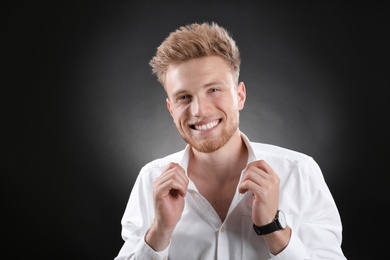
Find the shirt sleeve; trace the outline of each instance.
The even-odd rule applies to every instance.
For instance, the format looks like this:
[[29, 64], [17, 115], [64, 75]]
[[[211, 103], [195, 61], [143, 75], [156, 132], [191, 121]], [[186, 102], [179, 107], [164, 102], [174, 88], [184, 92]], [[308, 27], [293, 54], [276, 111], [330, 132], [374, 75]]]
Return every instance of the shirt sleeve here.
[[156, 173], [146, 171], [142, 169], [134, 184], [123, 216], [121, 221], [122, 229], [122, 238], [125, 242], [114, 260], [131, 260], [135, 259], [139, 260], [146, 259], [164, 260], [168, 258], [169, 245], [164, 251], [156, 252], [145, 243], [145, 236], [154, 218], [153, 195], [153, 183]]
[[118, 255], [114, 260], [167, 260], [169, 251], [170, 243], [167, 247], [167, 248], [162, 251], [157, 252], [152, 249], [145, 241], [145, 236], [144, 239], [140, 240], [139, 242], [133, 250], [133, 248], [131, 244], [126, 241], [122, 247], [122, 248]]
[[269, 259], [272, 260], [280, 260], [284, 259], [295, 260], [310, 259], [310, 255], [308, 253], [306, 249], [306, 247], [302, 242], [296, 235], [292, 229], [291, 237], [288, 245], [282, 252], [277, 255], [276, 256], [270, 253], [271, 258]]
[[304, 195], [300, 201], [301, 205], [299, 219], [299, 225], [294, 225], [288, 246], [280, 253], [277, 256], [270, 254], [270, 260], [306, 260], [304, 259], [316, 260], [323, 259], [342, 260], [346, 259], [341, 249], [342, 233], [342, 228], [340, 216], [334, 200], [326, 183], [323, 175], [317, 163], [311, 158], [297, 169], [300, 177]]
[[158, 252], [155, 251], [151, 248], [144, 242], [146, 240], [142, 240], [142, 242], [138, 244], [138, 245], [135, 251], [136, 251], [136, 259], [139, 260], [137, 259], [144, 260], [142, 259], [149, 260], [151, 259], [156, 260], [168, 260], [169, 244], [165, 250]]

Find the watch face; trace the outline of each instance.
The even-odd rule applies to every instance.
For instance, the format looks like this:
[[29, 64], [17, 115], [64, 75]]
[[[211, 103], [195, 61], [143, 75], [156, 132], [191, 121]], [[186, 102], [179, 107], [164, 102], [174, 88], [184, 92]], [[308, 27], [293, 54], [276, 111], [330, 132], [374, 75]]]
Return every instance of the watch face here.
[[282, 229], [286, 228], [287, 224], [287, 222], [284, 214], [283, 211], [279, 210], [278, 213], [278, 221], [281, 229], [282, 227]]

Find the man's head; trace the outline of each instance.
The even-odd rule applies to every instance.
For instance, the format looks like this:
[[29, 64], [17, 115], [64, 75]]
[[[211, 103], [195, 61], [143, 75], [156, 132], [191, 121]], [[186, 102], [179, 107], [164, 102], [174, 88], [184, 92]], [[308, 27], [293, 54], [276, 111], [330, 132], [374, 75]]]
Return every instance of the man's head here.
[[156, 55], [151, 59], [150, 64], [154, 74], [156, 74], [159, 82], [165, 87], [166, 73], [170, 64], [180, 63], [194, 58], [198, 58], [206, 56], [218, 56], [224, 59], [231, 68], [234, 77], [237, 83], [238, 82], [241, 60], [239, 50], [235, 42], [230, 36], [228, 31], [215, 23], [201, 23], [203, 24], [194, 23], [189, 25], [180, 27], [179, 29], [171, 33], [157, 49]]
[[195, 149], [203, 153], [210, 153], [218, 150], [230, 141], [233, 135], [240, 138], [238, 130], [239, 120], [239, 111], [243, 109], [246, 95], [245, 87], [242, 82], [238, 83], [240, 60], [238, 48], [225, 29], [215, 24], [193, 24], [183, 27], [172, 33], [159, 47], [155, 56], [150, 63], [167, 93], [167, 107], [182, 138]]

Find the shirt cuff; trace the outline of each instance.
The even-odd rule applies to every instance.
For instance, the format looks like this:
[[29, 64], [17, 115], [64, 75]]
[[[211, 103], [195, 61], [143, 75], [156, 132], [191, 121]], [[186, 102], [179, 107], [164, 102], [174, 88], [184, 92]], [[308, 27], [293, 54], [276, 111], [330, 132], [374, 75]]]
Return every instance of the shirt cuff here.
[[140, 243], [139, 242], [135, 251], [136, 253], [136, 259], [158, 260], [166, 260], [168, 259], [168, 255], [170, 244], [162, 251], [157, 252], [152, 249], [145, 241], [145, 236]]
[[294, 260], [309, 259], [308, 256], [307, 248], [299, 238], [297, 235], [296, 236], [294, 232], [292, 229], [291, 237], [289, 243], [285, 249], [277, 255], [270, 254], [271, 257], [270, 260], [283, 260], [287, 259], [290, 260]]

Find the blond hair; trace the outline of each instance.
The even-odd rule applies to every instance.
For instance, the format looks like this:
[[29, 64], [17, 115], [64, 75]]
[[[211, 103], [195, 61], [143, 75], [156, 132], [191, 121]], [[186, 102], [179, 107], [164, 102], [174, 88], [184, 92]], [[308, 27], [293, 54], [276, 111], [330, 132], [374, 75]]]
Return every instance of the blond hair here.
[[175, 31], [170, 33], [157, 49], [155, 56], [151, 59], [149, 64], [152, 68], [152, 72], [157, 75], [158, 81], [164, 86], [165, 82], [165, 78], [168, 67], [171, 63], [180, 63], [194, 58], [198, 58], [206, 56], [216, 55], [223, 58], [231, 68], [236, 81], [238, 82], [241, 60], [239, 50], [234, 41], [227, 30], [213, 22], [212, 24], [206, 23], [199, 24], [197, 23], [193, 23], [186, 26], [182, 26]]

